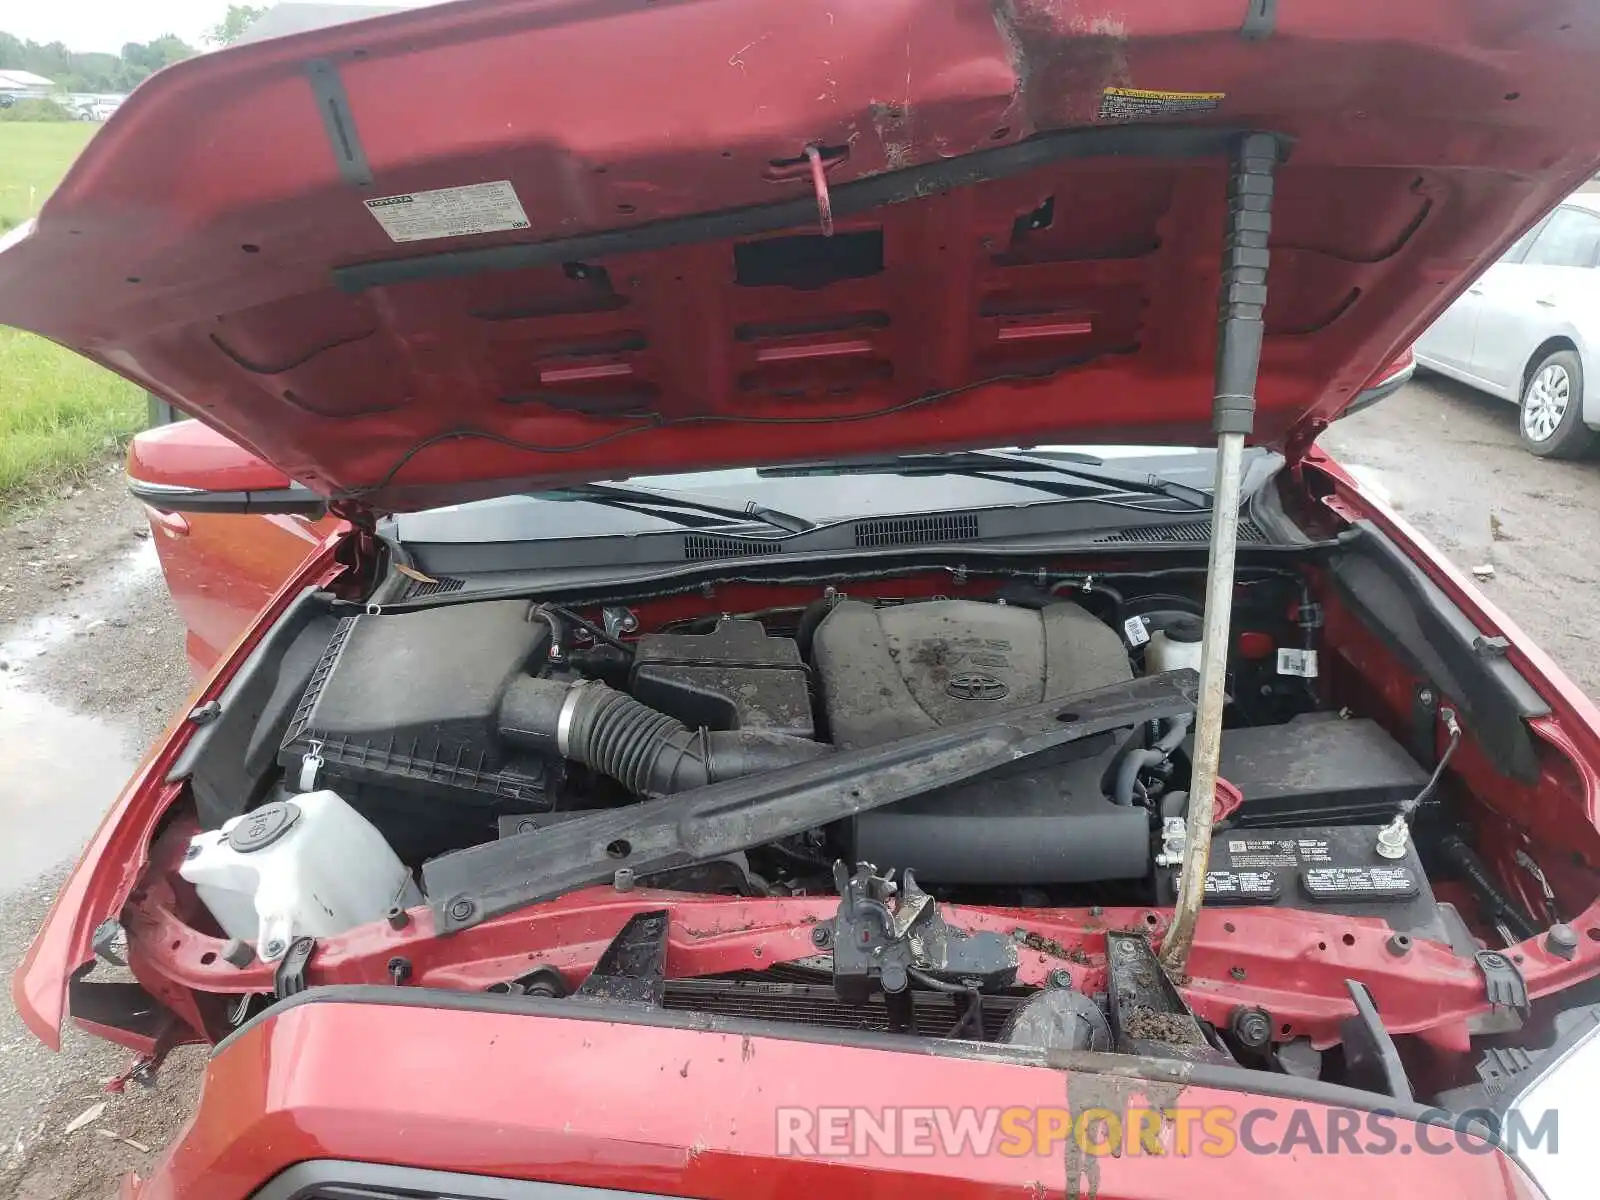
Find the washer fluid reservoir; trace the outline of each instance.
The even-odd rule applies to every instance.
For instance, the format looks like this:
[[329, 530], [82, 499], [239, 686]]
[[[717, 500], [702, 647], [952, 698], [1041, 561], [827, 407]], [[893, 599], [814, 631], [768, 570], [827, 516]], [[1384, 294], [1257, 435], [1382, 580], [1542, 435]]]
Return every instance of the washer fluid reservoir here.
[[410, 873], [375, 827], [330, 789], [272, 802], [193, 837], [178, 872], [195, 886], [200, 899], [227, 935], [254, 944], [259, 958], [270, 961], [281, 957], [296, 936], [327, 937], [384, 917], [391, 906], [411, 907], [423, 899]]
[[1145, 673], [1149, 676], [1187, 667], [1198, 671], [1200, 667], [1203, 628], [1200, 618], [1185, 616], [1170, 621], [1165, 627], [1154, 632], [1145, 651]]

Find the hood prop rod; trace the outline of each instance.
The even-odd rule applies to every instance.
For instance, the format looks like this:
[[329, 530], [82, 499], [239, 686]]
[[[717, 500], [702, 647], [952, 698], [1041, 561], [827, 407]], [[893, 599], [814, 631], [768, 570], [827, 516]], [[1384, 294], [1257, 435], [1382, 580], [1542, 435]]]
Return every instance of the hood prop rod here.
[[1184, 851], [1172, 923], [1162, 943], [1161, 962], [1171, 973], [1183, 973], [1192, 946], [1204, 891], [1214, 817], [1235, 571], [1238, 511], [1241, 501], [1243, 447], [1254, 426], [1256, 384], [1263, 341], [1274, 169], [1278, 158], [1278, 139], [1267, 133], [1250, 133], [1235, 142], [1230, 169], [1220, 286], [1213, 419], [1217, 441], [1211, 531], [1205, 586], [1205, 604], [1193, 762]]

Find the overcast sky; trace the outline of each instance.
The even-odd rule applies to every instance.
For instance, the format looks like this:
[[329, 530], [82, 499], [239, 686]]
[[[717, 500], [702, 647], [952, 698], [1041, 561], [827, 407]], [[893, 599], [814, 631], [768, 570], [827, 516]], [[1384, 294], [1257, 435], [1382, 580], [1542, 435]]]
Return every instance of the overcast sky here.
[[[199, 45], [204, 32], [224, 17], [228, 0], [0, 0], [0, 30], [36, 42], [62, 41], [70, 50], [117, 52], [127, 42], [146, 42], [165, 33], [174, 33], [191, 44]], [[382, 0], [388, 7], [411, 6], [438, 0]], [[362, 0], [338, 0], [342, 3], [362, 3]]]

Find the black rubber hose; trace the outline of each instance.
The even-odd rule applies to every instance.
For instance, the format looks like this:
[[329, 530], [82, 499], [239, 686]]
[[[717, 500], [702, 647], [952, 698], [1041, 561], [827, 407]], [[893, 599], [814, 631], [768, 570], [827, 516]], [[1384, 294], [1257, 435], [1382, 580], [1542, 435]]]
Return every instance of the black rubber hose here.
[[1166, 761], [1167, 755], [1159, 750], [1136, 749], [1127, 753], [1118, 767], [1112, 794], [1113, 801], [1121, 805], [1132, 805], [1134, 800], [1134, 790], [1140, 770], [1158, 765]]
[[788, 735], [749, 730], [708, 732], [690, 730], [681, 722], [595, 680], [577, 684], [527, 677], [510, 685], [500, 705], [500, 731], [507, 740], [582, 762], [592, 769], [615, 778], [635, 794], [662, 795], [808, 761], [832, 751], [826, 744]]
[[1155, 742], [1153, 748], [1168, 756], [1183, 743], [1193, 722], [1193, 716], [1189, 714], [1180, 714], [1172, 719], [1167, 731]]
[[1140, 771], [1164, 763], [1184, 740], [1192, 723], [1192, 716], [1184, 714], [1173, 719], [1167, 729], [1150, 749], [1133, 748], [1126, 751], [1116, 765], [1110, 792], [1113, 800], [1120, 805], [1131, 805], [1134, 800], [1134, 791]]

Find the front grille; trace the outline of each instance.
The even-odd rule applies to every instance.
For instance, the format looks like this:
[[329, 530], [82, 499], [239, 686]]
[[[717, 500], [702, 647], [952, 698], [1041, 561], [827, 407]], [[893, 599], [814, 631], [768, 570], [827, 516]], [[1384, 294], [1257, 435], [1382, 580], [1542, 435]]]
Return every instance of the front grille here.
[[[1093, 538], [1095, 544], [1139, 544], [1164, 543], [1205, 544], [1209, 542], [1212, 531], [1212, 522], [1208, 519], [1204, 520], [1164, 525], [1127, 528]], [[1267, 544], [1270, 540], [1264, 531], [1251, 520], [1241, 519], [1237, 527], [1237, 540], [1241, 543]]]
[[871, 519], [858, 522], [854, 528], [856, 548], [867, 548], [973, 540], [979, 537], [978, 517], [971, 513], [949, 513]]
[[778, 553], [783, 547], [777, 540], [757, 538], [748, 539], [699, 534], [689, 534], [684, 537], [684, 556], [687, 561], [698, 561]]

